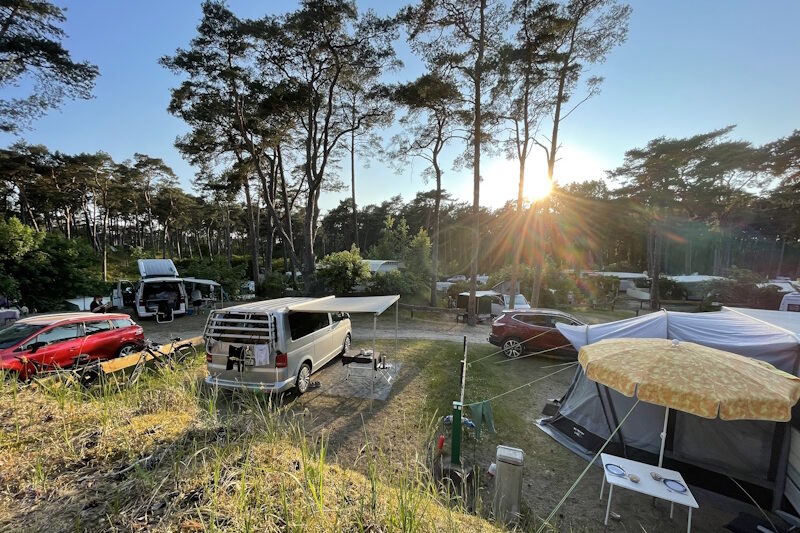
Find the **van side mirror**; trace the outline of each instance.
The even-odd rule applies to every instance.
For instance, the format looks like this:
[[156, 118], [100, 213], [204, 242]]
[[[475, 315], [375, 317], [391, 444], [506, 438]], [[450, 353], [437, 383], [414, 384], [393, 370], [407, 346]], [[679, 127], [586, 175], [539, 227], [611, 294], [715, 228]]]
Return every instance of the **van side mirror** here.
[[43, 341], [38, 341], [34, 343], [32, 343], [29, 347], [30, 353], [35, 353], [41, 348], [47, 345], [47, 343]]

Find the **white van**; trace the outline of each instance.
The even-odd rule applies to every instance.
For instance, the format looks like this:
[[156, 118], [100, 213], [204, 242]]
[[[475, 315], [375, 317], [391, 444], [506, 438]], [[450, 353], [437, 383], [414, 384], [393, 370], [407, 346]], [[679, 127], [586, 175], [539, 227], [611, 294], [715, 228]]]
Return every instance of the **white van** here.
[[784, 295], [781, 302], [779, 309], [781, 311], [800, 312], [800, 292], [791, 292]]
[[133, 305], [138, 317], [143, 318], [155, 317], [158, 321], [170, 321], [173, 316], [185, 315], [187, 308], [187, 295], [183, 280], [178, 275], [177, 269], [171, 259], [138, 259], [138, 265], [141, 277], [136, 287]]
[[348, 313], [330, 313], [291, 311], [290, 306], [314, 300], [314, 298], [281, 298], [249, 303], [212, 311], [209, 315], [203, 334], [206, 346], [208, 376], [205, 380], [208, 384], [231, 389], [248, 389], [279, 393], [295, 387], [302, 395], [311, 383], [310, 376], [339, 354], [349, 349], [352, 336], [350, 319]]

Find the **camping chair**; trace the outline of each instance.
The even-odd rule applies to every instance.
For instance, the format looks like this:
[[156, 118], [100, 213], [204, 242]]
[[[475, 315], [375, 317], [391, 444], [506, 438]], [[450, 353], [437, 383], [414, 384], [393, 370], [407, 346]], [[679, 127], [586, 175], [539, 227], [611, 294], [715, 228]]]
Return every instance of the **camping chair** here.
[[172, 322], [174, 317], [172, 307], [170, 306], [168, 301], [162, 301], [158, 303], [158, 308], [156, 314], [156, 319], [157, 323], [167, 323]]

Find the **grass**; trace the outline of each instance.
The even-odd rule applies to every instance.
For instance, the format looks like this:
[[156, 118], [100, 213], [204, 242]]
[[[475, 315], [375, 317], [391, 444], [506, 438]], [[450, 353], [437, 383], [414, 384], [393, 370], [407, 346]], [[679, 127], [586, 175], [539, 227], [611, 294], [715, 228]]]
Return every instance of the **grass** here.
[[[63, 386], [58, 380], [35, 387], [4, 385], [0, 393], [0, 529], [64, 531], [113, 529], [171, 531], [490, 531], [496, 527], [480, 518], [446, 506], [426, 464], [425, 454], [409, 448], [399, 453], [367, 430], [353, 465], [332, 461], [328, 452], [330, 434], [325, 431], [308, 432], [306, 411], [298, 405], [275, 407], [268, 396], [255, 393], [219, 395], [202, 386], [203, 366], [200, 358], [191, 365], [158, 373], [145, 373], [136, 385], [126, 389], [111, 381], [88, 391]], [[416, 422], [409, 421], [406, 431], [419, 432]]]

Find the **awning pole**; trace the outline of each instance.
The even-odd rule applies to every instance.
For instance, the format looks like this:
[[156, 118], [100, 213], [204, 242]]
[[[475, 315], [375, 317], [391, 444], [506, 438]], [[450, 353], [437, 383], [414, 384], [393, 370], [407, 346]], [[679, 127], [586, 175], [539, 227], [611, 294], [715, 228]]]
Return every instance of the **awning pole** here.
[[666, 406], [665, 411], [663, 427], [661, 434], [660, 433], [661, 438], [661, 442], [659, 458], [658, 467], [662, 467], [665, 445], [667, 428], [669, 413], [670, 409]]
[[373, 373], [371, 377], [371, 383], [370, 406], [370, 410], [372, 409], [372, 405], [374, 394], [374, 384], [376, 372], [376, 368], [375, 367], [377, 359], [376, 346], [377, 315], [378, 314], [373, 314], [373, 336], [372, 363]]
[[395, 315], [396, 320], [395, 329], [395, 348], [394, 357], [397, 358], [398, 352], [398, 340], [399, 318], [399, 298], [395, 303]]

